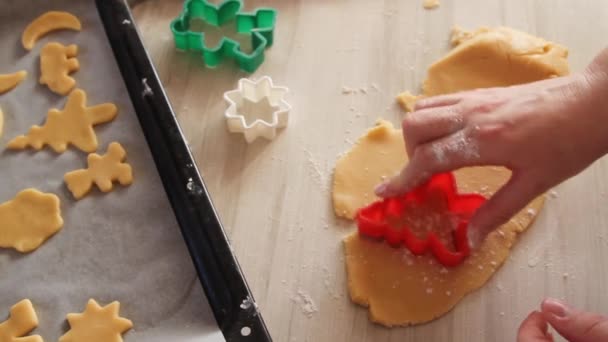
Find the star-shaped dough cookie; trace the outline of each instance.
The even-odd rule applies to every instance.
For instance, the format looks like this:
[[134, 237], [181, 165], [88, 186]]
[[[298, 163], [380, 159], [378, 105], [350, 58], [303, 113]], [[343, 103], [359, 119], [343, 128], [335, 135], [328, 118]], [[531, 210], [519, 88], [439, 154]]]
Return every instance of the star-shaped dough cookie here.
[[21, 337], [27, 334], [38, 326], [38, 319], [31, 302], [29, 299], [25, 299], [11, 307], [9, 319], [1, 323], [0, 324], [0, 341], [5, 342], [43, 342], [43, 339], [38, 335], [36, 335]]
[[59, 342], [123, 342], [122, 335], [134, 326], [131, 321], [125, 318], [119, 316], [120, 303], [115, 301], [102, 308], [94, 299], [90, 299], [83, 313], [71, 313], [66, 316], [71, 329], [67, 333], [60, 337]]
[[113, 188], [113, 181], [118, 181], [121, 185], [126, 186], [131, 184], [133, 180], [132, 169], [130, 165], [123, 162], [126, 158], [126, 153], [123, 147], [117, 142], [114, 142], [109, 145], [107, 153], [103, 156], [94, 153], [89, 155], [87, 160], [88, 164], [88, 169], [82, 169], [73, 171], [65, 174], [64, 179], [70, 191], [76, 199], [80, 199], [90, 192], [93, 184], [96, 184], [102, 192], [110, 192]]
[[9, 149], [23, 149], [31, 147], [39, 151], [48, 144], [56, 153], [61, 153], [65, 151], [70, 144], [85, 152], [91, 153], [96, 151], [98, 147], [98, 141], [93, 126], [113, 120], [117, 114], [117, 107], [111, 103], [106, 103], [90, 107], [86, 107], [86, 93], [80, 89], [76, 89], [70, 93], [66, 104], [64, 110], [51, 109], [48, 113], [46, 122], [42, 127], [35, 125], [31, 128], [27, 135], [22, 135], [15, 138], [7, 144]]

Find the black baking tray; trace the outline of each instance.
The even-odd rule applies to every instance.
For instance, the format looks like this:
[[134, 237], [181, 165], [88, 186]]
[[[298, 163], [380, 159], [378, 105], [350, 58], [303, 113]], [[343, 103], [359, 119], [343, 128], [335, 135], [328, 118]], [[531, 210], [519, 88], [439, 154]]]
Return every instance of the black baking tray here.
[[272, 340], [238, 263], [231, 249], [229, 240], [223, 228], [201, 176], [153, 65], [145, 49], [138, 33], [128, 5], [125, 0], [96, 0], [96, 5], [118, 65], [166, 192], [195, 266], [199, 278], [218, 324], [227, 341], [268, 341]]

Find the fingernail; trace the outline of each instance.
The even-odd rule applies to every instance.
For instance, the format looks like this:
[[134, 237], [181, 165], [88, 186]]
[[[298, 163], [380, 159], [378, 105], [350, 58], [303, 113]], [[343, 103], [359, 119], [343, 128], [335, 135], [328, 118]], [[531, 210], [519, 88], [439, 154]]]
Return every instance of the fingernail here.
[[558, 318], [564, 318], [567, 316], [568, 310], [567, 306], [558, 300], [550, 298], [544, 300], [541, 307], [543, 312], [545, 312], [550, 314]]
[[479, 230], [474, 227], [473, 225], [469, 224], [467, 231], [467, 236], [470, 248], [473, 249], [477, 249], [481, 243], [479, 234]]
[[375, 194], [380, 196], [384, 195], [387, 190], [388, 186], [388, 183], [386, 182], [384, 183], [382, 183], [375, 187], [375, 191], [374, 189]]

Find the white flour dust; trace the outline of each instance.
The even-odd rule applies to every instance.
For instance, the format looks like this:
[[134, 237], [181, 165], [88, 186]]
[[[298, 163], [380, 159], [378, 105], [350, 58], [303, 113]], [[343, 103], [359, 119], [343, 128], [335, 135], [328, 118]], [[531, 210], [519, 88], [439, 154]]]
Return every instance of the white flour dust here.
[[466, 135], [464, 131], [460, 131], [455, 133], [444, 142], [442, 143], [436, 143], [432, 145], [433, 158], [440, 164], [447, 164], [450, 158], [463, 158], [466, 160], [472, 160], [480, 158], [479, 152], [479, 148], [476, 142], [475, 142]]
[[291, 298], [293, 302], [298, 303], [303, 314], [309, 318], [311, 318], [318, 310], [314, 302], [311, 297], [302, 290], [298, 289], [295, 295]]

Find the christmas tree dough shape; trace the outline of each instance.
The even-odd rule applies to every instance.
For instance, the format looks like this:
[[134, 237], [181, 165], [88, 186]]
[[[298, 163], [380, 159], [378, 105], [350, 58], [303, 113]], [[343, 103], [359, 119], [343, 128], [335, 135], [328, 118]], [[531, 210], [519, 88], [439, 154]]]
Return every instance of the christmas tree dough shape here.
[[70, 30], [81, 31], [81, 23], [77, 17], [67, 12], [59, 11], [50, 11], [43, 14], [34, 20], [27, 26], [22, 35], [22, 45], [28, 51], [32, 49], [38, 39], [51, 32], [57, 30]]
[[[509, 251], [519, 235], [533, 222], [535, 215], [530, 215], [527, 211], [538, 213], [542, 207], [544, 199], [542, 197], [535, 200], [510, 221], [488, 237], [479, 250], [475, 251], [462, 265], [447, 269], [438, 264], [430, 254], [416, 257], [403, 248], [394, 248], [383, 242], [362, 237], [356, 232], [344, 239], [349, 291], [352, 301], [369, 308], [371, 320], [389, 327], [423, 323], [443, 315], [455, 306], [466, 294], [483, 286], [509, 255]], [[368, 131], [345, 156], [338, 161], [335, 169], [333, 195], [334, 207], [341, 216], [347, 217], [354, 214], [357, 209], [375, 200], [372, 188], [385, 176], [394, 175], [407, 161], [401, 130], [394, 129], [390, 122], [380, 121], [377, 126]], [[510, 170], [498, 167], [480, 167], [458, 170], [455, 174], [460, 193], [480, 193], [487, 197], [494, 193], [510, 176]], [[431, 229], [438, 230], [439, 226]]]
[[0, 94], [3, 94], [13, 89], [23, 81], [27, 75], [27, 71], [20, 71], [10, 74], [6, 74], [0, 75]]
[[70, 326], [70, 330], [67, 333], [60, 337], [59, 342], [123, 342], [122, 335], [134, 326], [131, 321], [125, 318], [119, 317], [120, 303], [115, 301], [102, 308], [94, 299], [90, 299], [83, 313], [71, 313], [67, 315], [67, 320]]
[[60, 95], [66, 95], [75, 87], [76, 81], [68, 75], [79, 70], [79, 60], [75, 58], [78, 53], [78, 47], [74, 45], [65, 46], [59, 43], [52, 42], [45, 45], [41, 50], [40, 63], [41, 71], [40, 84], [46, 84], [50, 90]]
[[0, 247], [5, 248], [13, 248], [20, 252], [26, 253], [36, 249], [51, 236], [58, 232], [63, 227], [63, 220], [61, 216], [60, 205], [60, 200], [56, 195], [44, 193], [34, 189], [27, 189], [18, 193], [13, 200], [0, 204]]
[[0, 341], [5, 342], [43, 342], [43, 339], [38, 335], [22, 337], [27, 334], [38, 326], [38, 318], [31, 302], [29, 299], [24, 299], [11, 307], [9, 319], [0, 324]]
[[23, 149], [31, 147], [39, 151], [48, 144], [56, 153], [61, 153], [65, 151], [70, 144], [83, 151], [91, 153], [96, 151], [98, 147], [98, 141], [93, 126], [113, 120], [117, 114], [117, 107], [111, 103], [102, 104], [91, 107], [86, 107], [86, 93], [80, 89], [76, 89], [69, 94], [64, 110], [51, 109], [48, 113], [46, 123], [41, 127], [36, 125], [31, 128], [27, 135], [19, 136], [9, 142], [8, 148], [13, 149]]
[[126, 153], [123, 147], [118, 143], [114, 142], [109, 145], [107, 153], [103, 156], [96, 154], [90, 154], [87, 159], [88, 168], [74, 171], [67, 173], [64, 178], [68, 188], [76, 199], [80, 199], [88, 194], [94, 183], [103, 192], [110, 192], [113, 188], [113, 181], [118, 181], [121, 185], [126, 186], [132, 184], [133, 178], [131, 166], [123, 161], [126, 159]]
[[473, 31], [466, 31], [456, 27], [452, 32], [451, 42], [454, 47], [447, 55], [430, 66], [427, 72], [427, 77], [423, 84], [423, 95], [416, 98], [407, 92], [401, 94], [396, 98], [404, 110], [411, 111], [414, 103], [417, 98], [451, 93], [479, 88], [498, 87], [528, 83], [545, 79], [569, 74], [568, 51], [565, 47], [532, 35], [506, 27], [489, 28], [483, 27]]

